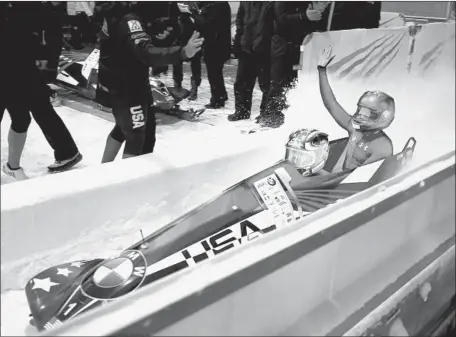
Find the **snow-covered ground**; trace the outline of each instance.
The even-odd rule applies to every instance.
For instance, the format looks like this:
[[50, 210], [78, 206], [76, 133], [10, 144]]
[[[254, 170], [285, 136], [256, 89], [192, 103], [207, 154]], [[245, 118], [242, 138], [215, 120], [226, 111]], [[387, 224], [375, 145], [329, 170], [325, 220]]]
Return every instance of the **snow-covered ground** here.
[[[414, 81], [384, 83], [379, 89], [393, 94], [396, 99], [397, 116], [395, 122], [388, 131], [395, 144], [395, 152], [400, 151], [408, 138], [413, 135], [418, 141], [416, 152], [416, 165], [428, 161], [454, 149], [455, 139], [455, 128], [454, 85], [442, 79], [442, 82], [434, 81], [431, 88], [428, 82]], [[253, 121], [231, 123], [226, 120], [226, 115], [234, 111], [234, 102], [232, 84], [234, 79], [232, 69], [226, 77], [230, 99], [226, 108], [219, 110], [207, 110], [203, 119], [206, 123], [195, 123], [184, 121], [165, 115], [158, 115], [158, 139], [155, 153], [165, 152], [179, 154], [179, 144], [189, 138], [210, 140], [218, 152], [233, 146], [240, 149], [248, 140], [249, 135], [241, 135], [240, 128], [254, 126]], [[283, 132], [300, 127], [314, 127], [328, 132], [332, 139], [346, 136], [345, 132], [337, 126], [323, 107], [315, 78], [300, 82], [296, 89], [289, 93], [290, 108], [287, 112], [286, 124], [278, 131], [267, 131], [271, 142], [278, 141], [283, 142]], [[58, 107], [57, 111], [71, 131], [84, 157], [83, 161], [78, 167], [99, 165], [106, 137], [112, 128], [112, 118], [109, 114], [87, 110], [82, 113], [67, 107]], [[2, 306], [1, 335], [16, 335], [33, 334], [34, 330], [27, 327], [28, 311], [23, 289], [9, 290], [1, 295]], [[32, 121], [23, 157], [22, 164], [29, 176], [35, 178], [46, 174], [46, 166], [53, 161], [52, 151], [36, 124]], [[136, 228], [142, 220], [139, 213], [138, 218], [129, 220], [129, 224], [124, 224], [123, 234], [108, 242], [106, 251], [100, 252], [98, 248], [85, 255], [95, 254], [99, 257], [118, 251], [137, 239], [137, 232], [133, 235], [129, 229]], [[367, 88], [346, 87], [342, 83], [334, 85], [334, 90], [342, 105], [349, 111], [354, 111], [357, 99]], [[6, 113], [1, 127], [2, 163], [7, 160], [7, 137], [10, 121]], [[198, 101], [193, 106], [205, 104], [209, 100], [207, 78], [203, 73], [203, 80]], [[257, 88], [254, 94], [253, 119], [257, 113], [261, 94]], [[78, 247], [67, 247], [66, 252], [79, 256]], [[12, 182], [2, 174], [2, 184]], [[189, 77], [185, 76], [184, 86], [189, 86]], [[168, 75], [163, 80], [169, 84], [171, 80]], [[171, 214], [172, 218], [182, 214]]]

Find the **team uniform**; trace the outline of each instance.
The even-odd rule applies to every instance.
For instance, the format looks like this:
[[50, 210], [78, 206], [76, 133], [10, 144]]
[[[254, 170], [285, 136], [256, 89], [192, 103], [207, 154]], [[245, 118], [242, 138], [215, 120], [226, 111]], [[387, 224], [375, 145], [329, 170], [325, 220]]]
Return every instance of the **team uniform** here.
[[325, 106], [337, 123], [349, 133], [349, 140], [340, 161], [335, 168], [337, 170], [348, 170], [383, 159], [393, 154], [393, 145], [391, 140], [382, 130], [388, 127], [394, 119], [395, 115], [395, 106], [394, 99], [386, 93], [375, 91], [369, 91], [364, 93], [358, 101], [358, 108], [356, 112], [353, 116], [349, 115], [340, 105], [337, 101], [333, 93], [328, 80], [325, 67], [319, 66], [318, 68], [320, 85], [320, 91]]
[[98, 80], [98, 90], [97, 95], [106, 96], [115, 118], [115, 126], [110, 134], [112, 138], [121, 143], [125, 142], [125, 153], [131, 156], [135, 156], [153, 152], [155, 144], [155, 130], [156, 126], [155, 115], [149, 110], [152, 100], [149, 78], [149, 67], [177, 63], [186, 57], [182, 46], [166, 48], [158, 48], [153, 45], [150, 35], [145, 32], [143, 24], [138, 16], [130, 11], [114, 15], [107, 16], [104, 21], [100, 41], [100, 54]]

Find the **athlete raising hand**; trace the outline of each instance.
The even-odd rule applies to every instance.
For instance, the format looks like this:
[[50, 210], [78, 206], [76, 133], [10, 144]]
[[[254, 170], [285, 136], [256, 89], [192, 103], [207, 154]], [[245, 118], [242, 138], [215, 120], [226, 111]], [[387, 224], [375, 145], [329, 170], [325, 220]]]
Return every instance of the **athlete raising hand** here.
[[393, 98], [384, 92], [376, 91], [367, 91], [360, 98], [357, 105], [357, 110], [353, 116], [347, 113], [344, 109], [337, 101], [329, 83], [326, 69], [335, 56], [332, 52], [332, 48], [328, 47], [323, 50], [318, 61], [318, 68], [321, 97], [326, 108], [337, 123], [349, 133], [349, 140], [342, 156], [345, 154], [344, 160], [337, 165], [335, 170], [344, 169], [342, 170], [351, 169], [383, 159], [393, 154], [393, 147], [391, 139], [382, 131], [393, 122], [395, 115], [395, 103]]

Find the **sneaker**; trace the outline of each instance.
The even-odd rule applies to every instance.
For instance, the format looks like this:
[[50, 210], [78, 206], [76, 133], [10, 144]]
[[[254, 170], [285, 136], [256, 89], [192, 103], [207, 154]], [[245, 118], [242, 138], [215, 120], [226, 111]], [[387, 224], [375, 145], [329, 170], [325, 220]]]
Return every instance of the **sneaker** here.
[[23, 172], [25, 171], [21, 168], [13, 169], [8, 165], [10, 164], [6, 163], [2, 165], [2, 170], [5, 174], [14, 178], [18, 181], [28, 180], [30, 178]]
[[83, 157], [82, 156], [79, 152], [71, 158], [66, 160], [58, 161], [56, 160], [52, 165], [48, 166], [48, 170], [51, 172], [62, 172], [67, 170], [71, 168], [81, 161]]

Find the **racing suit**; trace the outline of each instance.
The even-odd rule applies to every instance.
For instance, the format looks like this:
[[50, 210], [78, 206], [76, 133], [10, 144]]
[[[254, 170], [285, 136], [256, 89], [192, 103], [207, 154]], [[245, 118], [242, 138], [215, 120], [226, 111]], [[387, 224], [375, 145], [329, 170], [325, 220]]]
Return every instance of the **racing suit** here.
[[106, 17], [103, 25], [100, 40], [100, 53], [97, 96], [103, 92], [107, 95], [116, 123], [110, 135], [114, 139], [120, 143], [126, 142], [124, 153], [130, 156], [135, 156], [148, 153], [152, 153], [155, 145], [156, 119], [149, 105], [153, 104], [149, 80], [149, 67], [176, 63], [186, 57], [183, 47], [179, 46], [168, 48], [159, 48], [154, 46], [150, 36], [145, 32], [143, 24], [138, 15], [130, 11]]
[[333, 171], [352, 169], [386, 158], [393, 154], [393, 147], [391, 139], [380, 129], [366, 130], [355, 129], [352, 123], [352, 116], [347, 113], [340, 105], [337, 101], [333, 92], [330, 86], [325, 67], [318, 66], [320, 88], [320, 92], [325, 106], [331, 115], [338, 124], [348, 132], [349, 138], [347, 145], [338, 163]]

